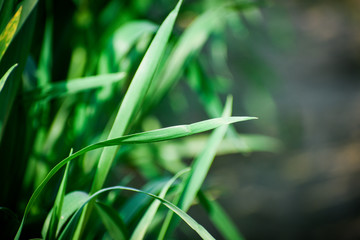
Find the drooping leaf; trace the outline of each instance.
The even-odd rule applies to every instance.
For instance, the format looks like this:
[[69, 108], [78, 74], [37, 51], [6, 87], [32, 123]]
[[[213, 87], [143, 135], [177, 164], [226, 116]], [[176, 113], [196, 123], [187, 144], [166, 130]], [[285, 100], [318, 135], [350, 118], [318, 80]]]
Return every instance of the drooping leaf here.
[[[140, 221], [137, 225], [132, 235], [131, 236], [130, 240], [139, 240], [144, 238], [146, 232], [148, 227], [152, 221], [161, 203], [160, 201], [154, 200], [154, 201], [147, 210], [146, 212]], [[164, 198], [167, 193], [167, 192], [171, 186], [175, 181], [178, 178], [182, 175], [190, 171], [188, 170], [191, 170], [187, 168], [177, 173], [173, 178], [169, 180], [165, 186], [162, 189], [159, 195], [160, 198]]]
[[241, 121], [245, 121], [255, 119], [257, 119], [253, 117], [227, 117], [223, 118], [219, 118], [207, 120], [188, 125], [183, 125], [155, 130], [142, 133], [134, 134], [108, 140], [91, 145], [88, 146], [76, 152], [70, 156], [61, 161], [52, 169], [41, 183], [36, 189], [33, 193], [25, 209], [21, 224], [18, 230], [16, 239], [19, 239], [23, 226], [30, 209], [47, 183], [66, 163], [87, 152], [104, 147], [115, 146], [123, 144], [134, 144], [155, 142], [169, 140], [177, 138], [183, 137], [202, 132], [206, 131], [225, 125]]
[[[61, 215], [57, 228], [56, 234], [57, 236], [60, 232], [60, 231], [64, 225], [74, 213], [77, 209], [79, 209], [86, 200], [88, 198], [88, 194], [84, 192], [79, 191], [76, 191], [69, 193], [64, 197], [63, 202], [63, 206], [61, 210]], [[53, 212], [53, 208], [49, 213], [44, 223], [44, 225], [42, 229], [42, 234], [43, 238], [45, 238], [47, 229], [49, 228], [50, 220]]]
[[168, 208], [176, 214], [182, 219], [193, 229], [197, 232], [202, 239], [213, 240], [213, 236], [202, 226], [198, 223], [186, 213], [176, 206], [170, 202], [158, 196], [133, 188], [122, 186], [113, 186], [115, 187], [110, 187], [102, 189], [92, 194], [82, 206], [73, 216], [67, 225], [63, 233], [65, 235], [68, 237], [72, 235], [71, 231], [75, 228], [72, 227], [79, 218], [83, 207], [88, 203], [99, 195], [106, 192], [116, 190], [122, 190], [135, 192], [145, 194], [159, 201]]

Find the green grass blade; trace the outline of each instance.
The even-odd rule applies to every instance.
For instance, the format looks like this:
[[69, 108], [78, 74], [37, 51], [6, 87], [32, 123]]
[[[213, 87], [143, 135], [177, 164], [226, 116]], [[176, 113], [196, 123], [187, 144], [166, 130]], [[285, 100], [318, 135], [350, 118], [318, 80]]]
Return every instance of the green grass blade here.
[[225, 8], [221, 7], [219, 8], [210, 10], [198, 17], [184, 32], [170, 54], [164, 66], [160, 69], [159, 73], [155, 79], [157, 79], [158, 83], [153, 85], [149, 90], [149, 104], [153, 105], [159, 102], [169, 90], [173, 86], [175, 85], [190, 59], [198, 53], [204, 45], [216, 25], [217, 22], [221, 20], [226, 13]]
[[[179, 10], [182, 0], [180, 0], [178, 4], [161, 25], [135, 74], [133, 79], [122, 102], [111, 130], [109, 134], [108, 139], [118, 136], [123, 136], [130, 122], [138, 111], [149, 87], [159, 61], [164, 51], [167, 42], [169, 38]], [[91, 190], [92, 193], [100, 189], [103, 185], [108, 174], [108, 172], [111, 166], [116, 153], [117, 147], [104, 149], [101, 155]]]
[[[155, 200], [150, 206], [136, 227], [130, 239], [131, 240], [139, 240], [144, 238], [146, 232], [148, 227], [152, 221], [161, 203], [161, 202]], [[172, 184], [174, 183], [177, 178], [186, 173], [191, 169], [186, 168], [178, 173], [172, 178], [168, 181], [166, 185], [164, 186], [159, 195], [160, 198], [164, 198]]]
[[[198, 64], [190, 65], [188, 73], [188, 82], [190, 86], [197, 94], [208, 115], [211, 117], [217, 117], [221, 115], [222, 109], [220, 97], [218, 95], [215, 90], [217, 88], [212, 81], [212, 79], [207, 78], [205, 71]], [[232, 144], [236, 147], [238, 152], [249, 153], [251, 150], [247, 143], [244, 139], [239, 136], [234, 127], [230, 126], [227, 133], [228, 137], [232, 140]]]
[[[136, 194], [133, 196], [127, 201], [125, 203], [121, 208], [120, 213], [124, 220], [127, 225], [130, 225], [137, 221], [137, 217], [140, 215], [141, 210], [143, 210], [147, 205], [151, 205], [149, 200], [145, 195], [141, 194]], [[142, 191], [149, 192], [154, 194], [158, 194], [164, 186], [165, 186], [169, 179], [167, 178], [159, 178], [161, 179], [156, 179], [149, 182], [144, 185], [141, 189]]]
[[224, 118], [217, 118], [203, 121], [188, 125], [184, 125], [166, 128], [135, 134], [125, 136], [100, 142], [86, 147], [76, 152], [70, 156], [66, 158], [60, 162], [52, 169], [41, 183], [36, 189], [32, 195], [26, 207], [21, 224], [18, 230], [16, 239], [19, 239], [25, 220], [32, 206], [47, 183], [53, 176], [55, 174], [68, 162], [83, 154], [92, 150], [98, 149], [103, 147], [116, 146], [122, 144], [133, 144], [146, 143], [169, 140], [187, 136], [216, 128], [221, 126], [226, 125], [237, 122], [250, 120], [252, 119], [257, 119], [253, 117], [228, 117]]
[[124, 239], [128, 239], [128, 236], [127, 229], [123, 221], [115, 209], [110, 206], [107, 205], [100, 202], [96, 202], [95, 204], [95, 208], [106, 228], [112, 239], [122, 240]]
[[20, 7], [9, 22], [3, 31], [0, 35], [0, 62], [1, 60], [13, 38], [15, 35], [18, 25], [19, 25], [21, 13], [23, 9], [21, 5]]
[[77, 210], [77, 211], [69, 222], [69, 223], [63, 233], [64, 235], [71, 231], [72, 226], [71, 225], [79, 218], [82, 208], [88, 203], [99, 195], [106, 192], [116, 190], [122, 190], [135, 192], [145, 194], [148, 196], [160, 201], [160, 202], [176, 214], [182, 219], [193, 229], [198, 233], [200, 237], [204, 239], [212, 240], [214, 239], [210, 233], [202, 226], [198, 223], [186, 213], [176, 206], [170, 202], [160, 197], [153, 194], [149, 193], [133, 188], [122, 186], [113, 186], [115, 187], [110, 187], [102, 189], [96, 192], [90, 196], [80, 209]]
[[136, 21], [130, 22], [126, 24], [121, 27], [114, 33], [113, 44], [116, 56], [116, 60], [119, 61], [121, 57], [123, 57], [131, 48], [142, 35], [146, 33], [151, 33], [156, 31], [158, 27], [157, 25], [149, 21], [141, 20], [143, 21]]
[[27, 20], [31, 13], [34, 9], [38, 2], [38, 0], [25, 0], [22, 5], [23, 7], [22, 13], [20, 19], [19, 26], [18, 24], [17, 33], [21, 29], [25, 22]]
[[[227, 125], [224, 125], [215, 130], [211, 135], [206, 146], [198, 157], [194, 161], [188, 179], [186, 180], [184, 188], [182, 193], [177, 204], [179, 208], [185, 211], [189, 209], [199, 190], [204, 181], [207, 174], [214, 158], [216, 154], [217, 148], [220, 144], [225, 134], [227, 129]], [[172, 218], [172, 212], [166, 219], [163, 225], [159, 235], [159, 239], [163, 239], [172, 232], [175, 228], [179, 220]], [[230, 116], [232, 107], [232, 97], [228, 97], [223, 113], [223, 117], [227, 117]]]
[[[66, 166], [62, 181], [59, 188], [55, 201], [53, 209], [53, 213], [50, 222], [48, 231], [46, 237], [47, 235], [46, 239], [50, 239], [51, 240], [56, 239], [56, 234], [59, 221], [61, 218], [61, 213], [66, 190], [67, 181], [69, 169], [69, 163], [70, 165], [69, 161], [66, 165]], [[72, 153], [72, 148], [70, 154], [71, 155]]]
[[[61, 216], [59, 220], [56, 232], [57, 237], [59, 235], [60, 231], [64, 225], [74, 213], [77, 209], [79, 209], [86, 200], [88, 198], [88, 194], [84, 192], [76, 191], [65, 195], [63, 202], [63, 206], [61, 210]], [[42, 234], [43, 238], [45, 238], [47, 229], [48, 229], [53, 211], [53, 208], [49, 213], [44, 223], [43, 229], [42, 230]]]
[[0, 92], [1, 92], [5, 84], [5, 83], [9, 76], [12, 72], [18, 65], [19, 64], [14, 64], [2, 77], [0, 80]]
[[[3, 56], [0, 65], [0, 70], [1, 74], [7, 71], [10, 67], [16, 63], [18, 63], [18, 70], [10, 75], [6, 85], [4, 85], [3, 89], [0, 93], [0, 101], [2, 105], [0, 109], [0, 142], [2, 141], [5, 127], [7, 123], [15, 98], [18, 94], [18, 90], [22, 80], [22, 75], [26, 62], [30, 48], [32, 37], [33, 32], [35, 24], [35, 14], [30, 14], [37, 1], [38, 0], [25, 0], [22, 5], [22, 12], [20, 18], [20, 22], [17, 27], [15, 36], [9, 46], [8, 49]], [[22, 26], [26, 20], [27, 26], [26, 28], [22, 28]], [[6, 1], [5, 4], [9, 3], [14, 1]], [[18, 174], [19, 172], [22, 177], [22, 174], [17, 170]], [[8, 171], [11, 172], [11, 169]]]
[[120, 73], [106, 74], [75, 79], [72, 79], [64, 81], [58, 82], [43, 86], [25, 93], [24, 94], [24, 99], [27, 101], [33, 99], [39, 100], [45, 98], [49, 100], [50, 99], [57, 97], [76, 93], [100, 87], [120, 81], [125, 79], [126, 74], [122, 72]]
[[222, 235], [223, 235], [224, 239], [229, 240], [244, 240], [243, 236], [240, 233], [233, 222], [230, 218], [222, 208], [215, 200], [211, 200], [207, 197], [205, 193], [201, 191], [198, 192], [198, 197], [200, 204], [204, 207], [207, 212], [208, 215], [215, 226]]
[[52, 60], [52, 46], [53, 38], [52, 40], [53, 30], [53, 20], [51, 16], [46, 19], [45, 26], [44, 38], [43, 40], [42, 47], [40, 55], [39, 64], [37, 71], [38, 84], [41, 86], [45, 86], [51, 82]]
[[[118, 136], [124, 135], [130, 124], [138, 112], [142, 103], [143, 102], [158, 64], [163, 54], [171, 33], [181, 5], [183, 0], [180, 0], [173, 11], [170, 13], [161, 25], [144, 56], [136, 72], [126, 93], [118, 111], [112, 127], [108, 136], [108, 139]], [[111, 147], [103, 150], [100, 157], [92, 184], [90, 192], [91, 194], [102, 188], [114, 159], [117, 151], [117, 147]], [[85, 209], [80, 221], [79, 227], [76, 232], [75, 239], [79, 239], [81, 233], [85, 226], [92, 209], [92, 204], [90, 203]]]

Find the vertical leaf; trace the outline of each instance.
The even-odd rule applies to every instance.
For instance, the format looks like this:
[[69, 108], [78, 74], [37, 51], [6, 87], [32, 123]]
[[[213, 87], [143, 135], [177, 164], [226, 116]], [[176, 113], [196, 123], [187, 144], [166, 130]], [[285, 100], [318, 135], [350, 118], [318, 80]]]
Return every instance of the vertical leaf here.
[[3, 31], [0, 35], [0, 62], [15, 34], [20, 21], [20, 16], [23, 9], [21, 5], [20, 7], [12, 18], [8, 23], [4, 30]]
[[[143, 239], [147, 230], [147, 229], [154, 217], [159, 206], [160, 206], [161, 202], [157, 200], [154, 200], [154, 201], [147, 210], [146, 212], [136, 227], [130, 239], [131, 240], [136, 240]], [[165, 198], [165, 196], [168, 190], [175, 181], [178, 178], [182, 175], [190, 170], [190, 169], [187, 168], [177, 173], [174, 177], [170, 179], [167, 183], [162, 189], [159, 195], [160, 198]]]
[[[46, 238], [52, 240], [52, 239], [56, 239], [56, 234], [58, 226], [58, 224], [61, 218], [61, 215], [66, 189], [68, 175], [69, 167], [69, 161], [66, 166], [62, 181], [59, 188], [54, 204], [52, 216], [50, 222], [49, 227]], [[71, 155], [73, 150], [71, 149], [70, 155]]]
[[199, 190], [198, 197], [199, 201], [201, 205], [205, 208], [209, 217], [215, 226], [222, 235], [223, 235], [224, 239], [229, 240], [244, 240], [244, 239], [238, 230], [235, 225], [222, 208], [215, 200], [211, 200], [206, 196], [204, 192], [200, 191]]
[[[180, 197], [177, 204], [179, 208], [185, 211], [189, 209], [199, 190], [208, 172], [216, 153], [217, 148], [221, 142], [227, 130], [227, 126], [222, 126], [215, 130], [211, 135], [206, 146], [200, 154], [194, 161], [188, 178], [185, 183], [184, 188]], [[171, 211], [166, 218], [159, 235], [159, 239], [163, 239], [171, 233], [175, 228], [179, 221], [179, 219], [173, 219], [172, 217], [173, 213]], [[227, 117], [231, 115], [232, 103], [232, 97], [228, 97], [223, 113], [223, 117]]]
[[[124, 134], [135, 115], [138, 111], [143, 101], [149, 87], [157, 66], [164, 51], [174, 25], [182, 0], [180, 0], [178, 4], [161, 25], [135, 74], [133, 79], [122, 102], [111, 130], [109, 134], [108, 139], [124, 135]], [[91, 190], [92, 193], [100, 189], [103, 185], [116, 153], [117, 148], [114, 147], [104, 149], [101, 155]]]

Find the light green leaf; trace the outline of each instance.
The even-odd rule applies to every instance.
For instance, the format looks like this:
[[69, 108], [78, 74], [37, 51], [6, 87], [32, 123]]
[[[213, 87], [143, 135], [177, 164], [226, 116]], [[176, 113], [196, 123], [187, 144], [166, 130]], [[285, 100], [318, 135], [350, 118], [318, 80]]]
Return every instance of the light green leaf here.
[[[61, 218], [62, 209], [65, 195], [67, 182], [69, 167], [69, 161], [66, 166], [62, 181], [59, 188], [55, 201], [53, 209], [53, 213], [51, 217], [49, 227], [46, 235], [46, 239], [56, 239], [57, 227], [58, 229], [59, 222]], [[70, 154], [70, 156], [72, 152], [72, 148]]]
[[[63, 206], [61, 210], [61, 216], [58, 225], [56, 235], [58, 235], [63, 226], [69, 219], [77, 209], [79, 209], [86, 200], [88, 198], [88, 194], [84, 192], [79, 191], [75, 191], [65, 195], [63, 202]], [[49, 228], [50, 220], [52, 215], [53, 209], [49, 212], [49, 213], [44, 223], [44, 225], [42, 231], [42, 235], [45, 239], [47, 229]], [[16, 238], [17, 240], [18, 238], [18, 234]]]
[[4, 30], [3, 31], [0, 35], [0, 62], [2, 58], [9, 45], [13, 39], [15, 35], [16, 31], [20, 21], [20, 18], [23, 7], [21, 5], [14, 15], [8, 23]]
[[[185, 183], [183, 191], [181, 195], [177, 204], [179, 208], [185, 211], [189, 209], [191, 205], [202, 185], [208, 172], [214, 158], [216, 154], [217, 148], [220, 144], [225, 134], [227, 129], [227, 125], [224, 125], [215, 130], [211, 135], [208, 141], [206, 146], [197, 158], [193, 162], [189, 176]], [[172, 218], [172, 213], [169, 213], [163, 225], [159, 235], [159, 239], [163, 239], [174, 230], [178, 222], [177, 220]], [[231, 115], [232, 105], [232, 97], [228, 97], [223, 113], [223, 117], [227, 117]]]
[[129, 135], [104, 141], [88, 146], [76, 152], [70, 156], [66, 158], [60, 162], [52, 169], [41, 183], [36, 189], [33, 193], [25, 209], [22, 221], [17, 233], [16, 239], [19, 239], [23, 226], [30, 209], [47, 183], [53, 176], [55, 174], [68, 162], [79, 156], [84, 154], [89, 151], [101, 148], [110, 146], [114, 146], [122, 144], [134, 144], [155, 142], [169, 140], [186, 136], [206, 131], [225, 125], [241, 121], [245, 121], [257, 118], [253, 117], [227, 117], [223, 118], [218, 118], [207, 120], [200, 122], [188, 125], [183, 125], [165, 128], [141, 133]]
[[3, 76], [0, 80], [0, 92], [1, 92], [5, 84], [5, 83], [9, 76], [12, 72], [18, 65], [19, 64], [14, 64]]
[[[107, 139], [110, 139], [116, 136], [123, 136], [131, 121], [135, 116], [139, 109], [149, 88], [151, 81], [164, 50], [170, 35], [180, 7], [182, 0], [180, 0], [176, 7], [168, 16], [162, 24], [156, 34], [139, 67], [135, 74], [133, 79], [122, 102], [116, 117], [112, 128]], [[100, 189], [105, 181], [117, 150], [115, 146], [114, 148], [110, 148], [104, 149], [101, 155], [91, 190], [90, 192], [92, 193]]]
[[126, 74], [122, 72], [120, 73], [106, 74], [75, 79], [68, 80], [54, 83], [40, 87], [34, 90], [28, 92], [24, 94], [25, 100], [33, 99], [37, 99], [37, 100], [46, 98], [47, 99], [51, 99], [57, 97], [76, 93], [100, 87], [120, 81], [124, 79]]
[[202, 226], [187, 214], [179, 208], [170, 202], [160, 197], [150, 193], [144, 192], [140, 190], [133, 188], [122, 186], [116, 186], [112, 187], [106, 188], [100, 190], [96, 192], [88, 198], [86, 202], [83, 204], [81, 208], [77, 210], [77, 211], [71, 219], [65, 229], [63, 233], [64, 235], [69, 233], [72, 229], [72, 226], [79, 217], [82, 209], [84, 206], [99, 195], [108, 191], [117, 190], [122, 190], [131, 191], [139, 193], [145, 194], [157, 200], [158, 200], [164, 205], [171, 210], [176, 214], [182, 219], [204, 239], [209, 239], [213, 240], [214, 239], [210, 233]]
[[[147, 229], [152, 221], [161, 203], [160, 201], [154, 200], [154, 201], [147, 210], [146, 212], [136, 227], [130, 239], [131, 240], [138, 240], [143, 239], [147, 230]], [[178, 178], [182, 175], [186, 173], [191, 169], [187, 168], [178, 173], [171, 179], [166, 184], [161, 191], [159, 195], [160, 198], [165, 198], [165, 196], [167, 192], [171, 186], [175, 181]]]
[[116, 56], [117, 61], [127, 53], [136, 42], [143, 34], [148, 33], [154, 32], [157, 30], [158, 26], [152, 22], [143, 20], [135, 21], [127, 23], [119, 28], [114, 34], [114, 36], [112, 42]]
[[170, 88], [176, 84], [190, 59], [196, 55], [201, 49], [214, 29], [216, 28], [217, 24], [227, 13], [227, 9], [223, 7], [209, 10], [200, 16], [187, 28], [178, 41], [164, 64], [154, 79], [154, 80], [158, 81], [149, 88], [148, 107], [152, 107], [149, 105], [153, 105], [159, 102], [170, 89]]

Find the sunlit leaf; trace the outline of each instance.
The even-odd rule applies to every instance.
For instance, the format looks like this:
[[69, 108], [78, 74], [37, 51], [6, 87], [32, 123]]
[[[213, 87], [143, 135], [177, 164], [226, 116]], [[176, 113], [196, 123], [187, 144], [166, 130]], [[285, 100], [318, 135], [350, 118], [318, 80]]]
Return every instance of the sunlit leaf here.
[[169, 140], [177, 138], [183, 137], [202, 132], [206, 131], [225, 125], [241, 121], [245, 121], [257, 118], [253, 117], [227, 117], [223, 118], [219, 118], [207, 120], [200, 122], [188, 125], [183, 125], [155, 130], [142, 133], [134, 134], [108, 140], [91, 145], [84, 148], [76, 152], [70, 156], [66, 158], [60, 162], [52, 169], [41, 183], [36, 189], [32, 195], [25, 209], [21, 224], [17, 233], [17, 239], [19, 239], [23, 226], [30, 209], [47, 183], [66, 163], [87, 152], [104, 147], [115, 146], [122, 144], [134, 144], [155, 142]]
[[5, 83], [9, 76], [12, 72], [18, 65], [19, 64], [14, 64], [2, 77], [0, 80], [0, 92], [1, 92], [5, 84]]
[[0, 61], [13, 38], [15, 34], [19, 23], [22, 10], [23, 9], [21, 5], [20, 7], [12, 18], [9, 22], [6, 27], [0, 35]]

